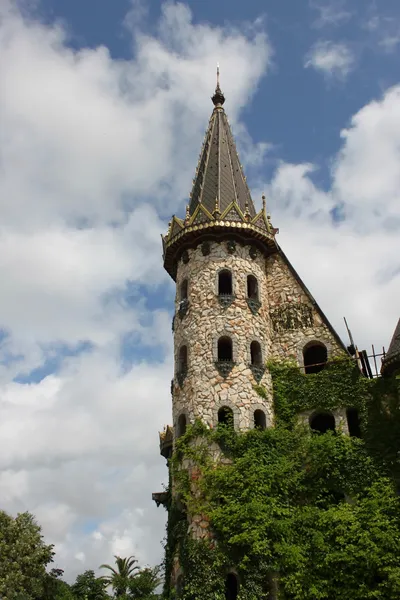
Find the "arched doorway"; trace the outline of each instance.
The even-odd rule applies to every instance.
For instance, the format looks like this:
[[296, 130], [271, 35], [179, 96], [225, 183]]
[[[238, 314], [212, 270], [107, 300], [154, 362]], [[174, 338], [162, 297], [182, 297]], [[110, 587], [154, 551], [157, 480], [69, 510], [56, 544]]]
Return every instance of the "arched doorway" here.
[[310, 428], [315, 432], [320, 434], [324, 434], [328, 431], [335, 431], [335, 419], [333, 415], [330, 411], [319, 411], [310, 416], [309, 420]]

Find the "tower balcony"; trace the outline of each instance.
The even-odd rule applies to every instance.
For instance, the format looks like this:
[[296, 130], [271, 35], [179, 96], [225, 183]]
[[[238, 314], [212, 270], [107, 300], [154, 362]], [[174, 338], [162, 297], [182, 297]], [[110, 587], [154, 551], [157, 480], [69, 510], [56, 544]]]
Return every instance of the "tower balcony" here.
[[159, 433], [160, 445], [160, 454], [168, 460], [172, 456], [173, 444], [174, 435], [173, 430], [173, 426], [167, 425], [164, 429], [164, 431]]
[[158, 508], [160, 505], [165, 506], [167, 505], [168, 499], [168, 494], [167, 490], [162, 492], [157, 492], [152, 494], [152, 499], [156, 504]]
[[232, 370], [236, 363], [234, 361], [226, 359], [217, 359], [219, 360], [215, 361], [215, 365], [219, 373], [222, 377], [226, 378]]
[[264, 365], [260, 364], [249, 364], [249, 367], [252, 372], [254, 377], [258, 384], [261, 380], [265, 372], [266, 368]]
[[261, 302], [258, 299], [254, 298], [247, 298], [246, 300], [249, 307], [252, 313], [255, 315], [257, 314], [261, 306]]
[[234, 301], [237, 297], [233, 294], [219, 294], [218, 297], [219, 302], [222, 307], [225, 308], [229, 307]]
[[183, 366], [185, 367], [181, 367], [179, 371], [177, 372], [176, 377], [179, 385], [182, 389], [185, 380], [187, 376], [188, 372], [188, 370], [187, 366]]
[[189, 300], [186, 298], [179, 302], [178, 311], [177, 311], [180, 318], [182, 320], [187, 313], [189, 308]]

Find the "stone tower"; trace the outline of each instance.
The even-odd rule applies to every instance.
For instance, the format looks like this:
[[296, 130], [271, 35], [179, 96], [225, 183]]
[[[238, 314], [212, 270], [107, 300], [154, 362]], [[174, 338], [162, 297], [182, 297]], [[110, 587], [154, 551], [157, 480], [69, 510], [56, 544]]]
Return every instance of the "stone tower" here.
[[[274, 426], [271, 379], [266, 366], [268, 358], [292, 358], [307, 372], [318, 372], [331, 357], [347, 350], [280, 248], [276, 240], [277, 229], [272, 226], [263, 197], [261, 210], [257, 211], [250, 193], [223, 105], [225, 101], [217, 76], [217, 85], [212, 100], [214, 106], [201, 151], [192, 190], [184, 219], [173, 216], [163, 240], [164, 267], [176, 283], [175, 314], [173, 320], [175, 370], [171, 386], [173, 413], [173, 426], [168, 426], [160, 436], [160, 453], [168, 459], [172, 453], [175, 442], [197, 418], [211, 428], [232, 419], [236, 430], [245, 430], [255, 427], [265, 428]], [[157, 493], [152, 498], [159, 504], [165, 502], [167, 493]], [[345, 418], [339, 411], [331, 416], [336, 426]], [[258, 383], [266, 391], [264, 400], [255, 390]]]

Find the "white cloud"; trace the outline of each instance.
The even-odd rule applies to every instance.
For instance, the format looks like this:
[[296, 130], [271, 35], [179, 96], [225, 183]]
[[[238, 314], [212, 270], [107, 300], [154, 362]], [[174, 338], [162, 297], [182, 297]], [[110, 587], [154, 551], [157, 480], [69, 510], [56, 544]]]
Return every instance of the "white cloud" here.
[[330, 26], [336, 26], [344, 24], [351, 18], [352, 14], [346, 7], [346, 0], [331, 0], [327, 2], [318, 0], [310, 0], [310, 7], [318, 12], [318, 18], [313, 22], [314, 27], [319, 28]]
[[326, 41], [318, 41], [310, 50], [306, 55], [304, 64], [305, 68], [313, 68], [329, 78], [345, 79], [349, 74], [355, 65], [355, 58], [349, 47], [344, 43], [337, 43]]
[[[29, 510], [38, 516], [48, 541], [56, 543], [56, 561], [71, 580], [76, 573], [112, 561], [114, 552], [134, 552], [143, 563], [154, 564], [160, 560], [165, 514], [151, 502], [151, 492], [161, 490], [167, 474], [164, 460], [158, 454], [158, 432], [171, 418], [171, 314], [173, 286], [162, 268], [160, 233], [165, 232], [168, 218], [185, 204], [211, 105], [207, 100], [215, 85], [215, 64], [218, 59], [231, 120], [247, 139], [239, 120], [239, 109], [247, 104], [269, 62], [270, 46], [259, 24], [245, 24], [241, 30], [192, 24], [190, 10], [183, 4], [165, 3], [156, 37], [140, 29], [144, 14], [138, 1], [125, 24], [132, 37], [135, 59], [114, 61], [106, 47], [73, 50], [61, 25], [44, 25], [25, 10], [23, 18], [13, 2], [0, 2], [0, 198], [0, 276], [3, 284], [0, 299], [1, 328], [7, 332], [0, 340], [0, 438], [4, 447], [0, 461], [0, 506], [12, 512]], [[26, 374], [55, 358], [60, 362], [54, 374], [29, 384], [13, 381], [17, 374]], [[63, 357], [61, 350], [77, 351], [83, 342], [89, 343], [77, 356]], [[246, 144], [249, 157], [262, 154], [263, 144], [254, 151], [250, 140]], [[129, 338], [127, 356], [121, 357], [121, 342]], [[147, 301], [160, 308], [150, 310]]]
[[[273, 222], [281, 231], [278, 240], [322, 308], [341, 334], [343, 339], [347, 339], [342, 318], [346, 316], [359, 346], [370, 348], [373, 342], [377, 348], [387, 347], [399, 316], [397, 299], [400, 295], [399, 231], [400, 225], [400, 136], [397, 124], [400, 118], [400, 86], [386, 91], [381, 99], [370, 102], [354, 115], [349, 125], [341, 134], [343, 145], [333, 163], [331, 188], [325, 192], [312, 182], [314, 166], [282, 164], [276, 172], [268, 188]], [[339, 222], [332, 219], [332, 210], [337, 206], [345, 218]]]
[[388, 54], [395, 52], [400, 42], [400, 24], [399, 17], [380, 14], [376, 12], [376, 7], [372, 5], [370, 9], [370, 13], [363, 25], [364, 29], [369, 32], [372, 44]]
[[[0, 438], [3, 442], [0, 460], [0, 506], [12, 512], [30, 509], [43, 524], [47, 540], [56, 544], [57, 562], [71, 580], [76, 573], [110, 561], [116, 551], [135, 553], [144, 564], [160, 561], [165, 513], [150, 502], [151, 492], [160, 490], [167, 473], [163, 459], [158, 455], [158, 430], [171, 419], [169, 384], [172, 373], [170, 316], [165, 306], [172, 306], [173, 285], [162, 271], [160, 237], [172, 212], [183, 210], [210, 110], [216, 59], [220, 62], [227, 109], [248, 161], [260, 165], [269, 141], [254, 145], [239, 118], [267, 67], [272, 53], [259, 24], [236, 29], [192, 24], [187, 6], [166, 3], [156, 38], [140, 29], [140, 18], [129, 21], [135, 53], [132, 60], [114, 61], [106, 48], [71, 50], [62, 28], [24, 19], [4, 1], [0, 9], [0, 113], [1, 117], [0, 210], [0, 315], [8, 336], [0, 340]], [[342, 134], [342, 149], [335, 158], [330, 190], [322, 190], [314, 183], [316, 166], [281, 164], [266, 188], [274, 225], [280, 227], [279, 242], [329, 318], [344, 338], [342, 315], [346, 315], [359, 346], [387, 344], [398, 317], [399, 278], [399, 139], [400, 92], [398, 86], [358, 111]], [[18, 374], [40, 366], [62, 346], [75, 350], [83, 340], [91, 343], [81, 354], [62, 360], [57, 371], [38, 383], [24, 384], [12, 380]], [[132, 367], [121, 365], [121, 339], [131, 339]], [[337, 74], [344, 68], [328, 62], [320, 70]], [[338, 206], [346, 221], [333, 222], [332, 212]], [[134, 305], [126, 296], [134, 289]], [[147, 300], [160, 308], [148, 310]]]

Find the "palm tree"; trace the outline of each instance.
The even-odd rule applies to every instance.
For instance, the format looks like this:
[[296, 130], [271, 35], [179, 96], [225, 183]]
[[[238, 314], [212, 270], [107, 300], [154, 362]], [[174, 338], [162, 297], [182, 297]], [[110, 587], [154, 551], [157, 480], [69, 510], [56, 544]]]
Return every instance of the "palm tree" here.
[[139, 568], [138, 566], [134, 566], [138, 561], [132, 556], [126, 558], [122, 558], [118, 556], [114, 556], [116, 564], [116, 568], [113, 567], [107, 564], [102, 564], [99, 568], [107, 569], [111, 571], [110, 575], [101, 576], [102, 578], [107, 584], [112, 586], [116, 599], [126, 594], [130, 580], [133, 578], [134, 574]]

